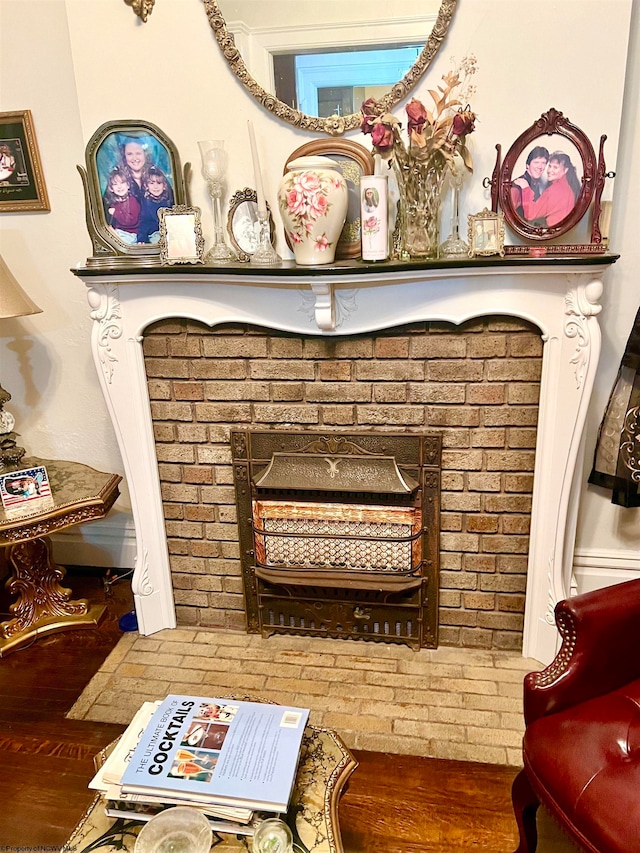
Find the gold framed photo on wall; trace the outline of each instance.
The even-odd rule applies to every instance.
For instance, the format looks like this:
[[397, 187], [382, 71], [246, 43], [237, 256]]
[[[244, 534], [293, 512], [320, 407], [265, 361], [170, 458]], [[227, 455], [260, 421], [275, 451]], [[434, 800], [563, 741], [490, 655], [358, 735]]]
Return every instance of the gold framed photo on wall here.
[[21, 111], [0, 112], [0, 212], [49, 211], [50, 205], [44, 179], [31, 111], [26, 109]]

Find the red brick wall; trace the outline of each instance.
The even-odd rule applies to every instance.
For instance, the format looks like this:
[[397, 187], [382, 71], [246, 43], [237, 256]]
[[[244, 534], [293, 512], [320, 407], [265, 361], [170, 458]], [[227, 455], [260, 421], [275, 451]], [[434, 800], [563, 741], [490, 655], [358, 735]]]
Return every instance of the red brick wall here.
[[424, 322], [369, 335], [330, 338], [292, 335], [245, 326], [206, 327], [189, 321], [163, 321], [146, 330], [144, 348], [178, 618], [181, 624], [244, 628], [243, 605], [229, 432], [234, 425], [314, 427], [439, 431], [443, 433], [440, 625], [440, 644], [517, 650], [521, 645], [542, 346], [538, 330], [517, 319], [487, 318], [458, 326]]

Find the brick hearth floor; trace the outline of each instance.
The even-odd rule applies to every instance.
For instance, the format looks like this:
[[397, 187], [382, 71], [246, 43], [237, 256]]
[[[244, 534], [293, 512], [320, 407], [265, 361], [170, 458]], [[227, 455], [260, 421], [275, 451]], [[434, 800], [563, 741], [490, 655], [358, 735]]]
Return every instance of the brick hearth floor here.
[[538, 662], [513, 653], [445, 647], [415, 651], [402, 646], [379, 643], [284, 636], [263, 637], [198, 628], [182, 628], [162, 631], [149, 637], [126, 633], [69, 713], [68, 717], [126, 724], [143, 701], [163, 698], [168, 693], [214, 696], [245, 695], [311, 709], [310, 723], [336, 729], [350, 748], [520, 766], [523, 728], [522, 683], [525, 672], [542, 669]]

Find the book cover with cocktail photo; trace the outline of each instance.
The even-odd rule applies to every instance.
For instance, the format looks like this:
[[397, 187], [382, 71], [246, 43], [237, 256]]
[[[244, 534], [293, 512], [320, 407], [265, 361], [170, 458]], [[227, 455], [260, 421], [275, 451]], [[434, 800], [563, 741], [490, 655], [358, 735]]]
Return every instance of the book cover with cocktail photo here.
[[121, 777], [120, 783], [123, 794], [170, 798], [175, 801], [197, 801], [204, 804], [252, 809], [279, 813], [286, 812], [294, 784], [303, 734], [310, 710], [262, 703], [176, 695], [170, 695], [162, 702], [146, 725]]

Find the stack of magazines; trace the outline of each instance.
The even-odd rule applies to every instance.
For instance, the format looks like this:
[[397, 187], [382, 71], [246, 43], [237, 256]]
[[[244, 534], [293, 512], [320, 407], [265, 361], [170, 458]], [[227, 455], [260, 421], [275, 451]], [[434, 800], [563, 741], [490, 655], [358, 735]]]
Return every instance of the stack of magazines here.
[[214, 831], [251, 836], [258, 822], [265, 817], [286, 812], [294, 785], [303, 734], [310, 710], [263, 703], [171, 694], [163, 701], [144, 703], [88, 786], [100, 792], [109, 816], [146, 821], [165, 808], [177, 805], [192, 805], [207, 815]]

